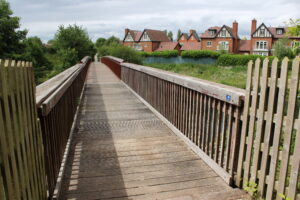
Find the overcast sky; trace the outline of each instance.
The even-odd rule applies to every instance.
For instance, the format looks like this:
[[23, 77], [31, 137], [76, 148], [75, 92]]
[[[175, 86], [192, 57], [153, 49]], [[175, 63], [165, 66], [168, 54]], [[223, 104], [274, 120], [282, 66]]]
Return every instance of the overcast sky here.
[[268, 26], [274, 26], [283, 25], [290, 18], [300, 18], [300, 0], [197, 0], [8, 0], [15, 15], [21, 17], [21, 27], [29, 30], [29, 36], [38, 36], [44, 41], [52, 39], [59, 25], [77, 24], [86, 28], [92, 40], [95, 40], [100, 37], [107, 37], [114, 35], [120, 38], [124, 38], [124, 29], [127, 28], [141, 30], [145, 28], [163, 30], [165, 29], [172, 30], [175, 36], [179, 28], [185, 33], [190, 29], [195, 29], [198, 33], [202, 33], [205, 29], [211, 26], [221, 26], [224, 24], [231, 26], [235, 19], [239, 24], [239, 36], [245, 36], [249, 35], [252, 18], [256, 18], [259, 24], [263, 22]]

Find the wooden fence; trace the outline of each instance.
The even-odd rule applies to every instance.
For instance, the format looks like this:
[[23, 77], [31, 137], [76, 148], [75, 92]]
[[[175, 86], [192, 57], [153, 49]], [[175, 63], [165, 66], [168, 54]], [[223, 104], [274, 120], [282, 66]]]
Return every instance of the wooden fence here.
[[43, 147], [41, 130], [36, 110], [35, 93], [35, 85], [34, 81], [33, 70], [30, 63], [26, 62], [17, 62], [9, 60], [0, 60], [0, 199], [5, 199], [9, 200], [18, 199], [28, 199], [39, 200], [47, 198], [46, 189], [46, 182]]
[[293, 199], [300, 199], [300, 185], [299, 178], [300, 156], [300, 146], [299, 87], [299, 57], [293, 60], [292, 67], [289, 68], [289, 62], [286, 57], [280, 65], [275, 58], [270, 65], [268, 59], [265, 59], [261, 65], [261, 60], [256, 60], [255, 64], [251, 61], [248, 66], [246, 97], [243, 115], [243, 122], [240, 151], [236, 183], [240, 187], [245, 186], [250, 183], [256, 183], [259, 195], [267, 200], [276, 199], [281, 199], [280, 194], [284, 194], [287, 197]]
[[48, 185], [49, 197], [53, 196], [61, 166], [66, 147], [76, 111], [79, 104], [81, 94], [83, 89], [88, 68], [91, 61], [90, 57], [85, 57], [80, 63], [68, 69], [38, 86], [37, 87], [37, 94], [36, 98], [39, 117], [41, 121], [42, 132], [45, 152], [46, 172]]
[[300, 200], [300, 153], [300, 126], [299, 61], [299, 57], [293, 60], [292, 64], [285, 58], [281, 64], [276, 58], [270, 64], [267, 58], [263, 61], [257, 60], [248, 64], [247, 86], [246, 91], [218, 84], [143, 66], [122, 62], [112, 57], [107, 57], [103, 59], [112, 59], [121, 69], [121, 80], [161, 114], [192, 143], [192, 147], [226, 182], [234, 184], [242, 188], [250, 184], [254, 192], [257, 188], [258, 195], [266, 200], [281, 199], [282, 195], [293, 200]]

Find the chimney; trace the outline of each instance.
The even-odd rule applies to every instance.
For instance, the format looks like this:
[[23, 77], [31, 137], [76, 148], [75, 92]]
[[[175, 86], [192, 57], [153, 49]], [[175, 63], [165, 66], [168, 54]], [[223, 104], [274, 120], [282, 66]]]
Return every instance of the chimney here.
[[255, 18], [252, 20], [251, 27], [251, 35], [255, 32], [257, 24], [257, 22]]
[[189, 31], [190, 35], [193, 34], [194, 30], [192, 29]]
[[125, 37], [129, 31], [129, 29], [127, 28], [125, 28]]
[[236, 38], [238, 35], [238, 25], [237, 21], [234, 21], [232, 25], [233, 33]]

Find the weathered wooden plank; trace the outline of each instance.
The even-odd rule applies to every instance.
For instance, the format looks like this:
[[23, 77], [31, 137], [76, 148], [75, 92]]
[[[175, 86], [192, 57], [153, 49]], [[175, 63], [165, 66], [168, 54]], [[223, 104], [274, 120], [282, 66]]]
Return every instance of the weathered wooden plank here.
[[284, 58], [285, 62], [284, 60], [281, 65], [281, 69], [279, 85], [279, 89], [277, 107], [277, 113], [278, 117], [275, 119], [277, 120], [275, 125], [274, 132], [274, 136], [272, 148], [272, 155], [270, 165], [270, 170], [268, 178], [268, 186], [266, 195], [266, 199], [268, 200], [272, 199], [274, 190], [276, 174], [276, 169], [278, 161], [278, 158], [280, 138], [282, 127], [282, 120], [284, 109], [285, 100], [286, 88], [288, 68], [288, 60]]
[[[243, 184], [246, 185], [249, 179], [251, 164], [252, 147], [254, 138], [255, 125], [257, 110], [256, 110], [258, 98], [258, 94], [260, 78], [260, 59], [257, 59], [255, 62], [255, 67], [253, 81], [253, 87], [252, 104], [250, 110], [251, 113], [250, 118], [248, 134], [247, 147], [246, 156], [244, 173], [243, 178]], [[247, 123], [245, 120], [244, 123]]]
[[260, 172], [258, 188], [261, 193], [263, 194], [265, 193], [265, 189], [266, 173], [268, 162], [268, 158], [270, 150], [270, 139], [272, 132], [273, 121], [274, 111], [274, 107], [276, 90], [278, 75], [278, 60], [279, 59], [275, 58], [272, 63], [271, 73], [270, 86], [270, 90], [269, 94], [267, 112], [265, 116], [266, 116], [266, 124], [265, 128], [263, 144], [262, 155]]
[[269, 61], [267, 57], [263, 62], [262, 75], [260, 79], [260, 83], [259, 87], [260, 87], [259, 101], [257, 115], [256, 130], [252, 129], [255, 131], [255, 135], [253, 149], [254, 147], [253, 154], [253, 160], [251, 172], [251, 176], [250, 180], [253, 182], [256, 182], [258, 168], [260, 159], [259, 160], [260, 152], [261, 148], [260, 150], [261, 145], [262, 135], [264, 131], [264, 122], [265, 124], [264, 118], [266, 103], [267, 87], [267, 83], [269, 75], [269, 71], [268, 67]]

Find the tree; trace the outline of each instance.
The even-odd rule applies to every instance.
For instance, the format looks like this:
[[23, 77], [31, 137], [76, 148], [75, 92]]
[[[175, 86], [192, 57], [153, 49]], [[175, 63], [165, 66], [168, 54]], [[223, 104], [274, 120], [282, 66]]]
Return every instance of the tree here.
[[177, 39], [178, 41], [182, 33], [180, 29], [178, 29], [177, 35]]
[[119, 44], [120, 43], [120, 39], [114, 36], [112, 36], [106, 40], [105, 45]]
[[[74, 64], [78, 61], [78, 60], [83, 58], [85, 56], [89, 56], [93, 57], [96, 52], [93, 42], [90, 39], [86, 30], [81, 27], [74, 24], [75, 25], [70, 25], [67, 27], [62, 26], [64, 25], [59, 26], [59, 28], [55, 35], [53, 42], [53, 46], [57, 53], [58, 52], [64, 52], [63, 55], [68, 55], [67, 51], [70, 51], [74, 60], [69, 63]], [[76, 52], [76, 55], [73, 54]]]
[[27, 32], [27, 30], [17, 30], [20, 28], [19, 17], [14, 17], [12, 16], [13, 12], [10, 8], [9, 3], [5, 0], [0, 0], [0, 58], [14, 58], [23, 51], [24, 46], [21, 42], [26, 38]]
[[97, 39], [95, 44], [96, 48], [98, 48], [104, 45], [106, 41], [106, 39], [104, 38], [99, 38]]
[[274, 43], [274, 55], [280, 59], [281, 59], [287, 56], [287, 57], [292, 58], [294, 57], [293, 52], [289, 44], [289, 40], [288, 37], [285, 37], [280, 39]]
[[173, 32], [171, 31], [169, 31], [167, 35], [170, 39], [172, 42], [173, 40]]
[[294, 19], [296, 20], [290, 19], [288, 23], [287, 22], [288, 26], [288, 30], [287, 34], [291, 36], [293, 36], [300, 37], [300, 19]]

